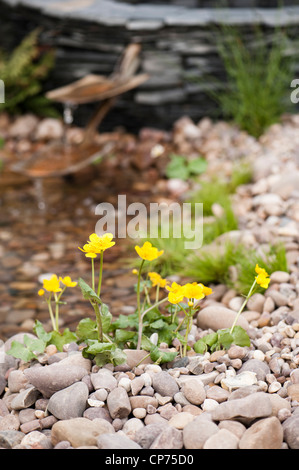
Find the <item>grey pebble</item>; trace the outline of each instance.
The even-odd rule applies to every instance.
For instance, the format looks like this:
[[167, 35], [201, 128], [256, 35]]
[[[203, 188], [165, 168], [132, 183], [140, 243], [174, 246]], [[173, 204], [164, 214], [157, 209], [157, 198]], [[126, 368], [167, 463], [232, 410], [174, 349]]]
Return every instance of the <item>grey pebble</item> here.
[[55, 393], [50, 397], [47, 409], [51, 413], [58, 419], [67, 420], [73, 418], [82, 417], [85, 409], [86, 409], [86, 401], [87, 401], [89, 392], [86, 384], [82, 382], [77, 382]]

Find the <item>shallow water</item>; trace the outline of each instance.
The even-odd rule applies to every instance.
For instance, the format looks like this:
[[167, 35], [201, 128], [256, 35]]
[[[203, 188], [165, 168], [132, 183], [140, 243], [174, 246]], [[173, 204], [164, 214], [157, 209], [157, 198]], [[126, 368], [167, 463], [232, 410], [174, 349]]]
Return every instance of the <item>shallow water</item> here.
[[[57, 178], [38, 180], [25, 180], [9, 173], [2, 173], [0, 183], [0, 338], [5, 339], [16, 332], [30, 327], [30, 320], [37, 318], [44, 322], [48, 322], [48, 313], [46, 305], [36, 294], [41, 286], [39, 276], [46, 273], [55, 273], [62, 276], [69, 275], [74, 279], [81, 277], [90, 283], [91, 272], [90, 263], [77, 248], [85, 243], [90, 233], [94, 232], [98, 217], [95, 213], [95, 207], [102, 202], [116, 203], [118, 192], [124, 194], [127, 187], [131, 191], [127, 200], [136, 198], [132, 181], [123, 177], [131, 172], [118, 174], [102, 166], [92, 170], [88, 169], [69, 178]], [[134, 285], [135, 279], [125, 260], [130, 256], [135, 256], [132, 243], [126, 239], [117, 239], [115, 246], [105, 252], [102, 296], [114, 315], [132, 311], [135, 303]], [[94, 316], [88, 303], [84, 300], [78, 287], [64, 294], [69, 305], [61, 307], [61, 316], [65, 326], [73, 328], [82, 316]]]

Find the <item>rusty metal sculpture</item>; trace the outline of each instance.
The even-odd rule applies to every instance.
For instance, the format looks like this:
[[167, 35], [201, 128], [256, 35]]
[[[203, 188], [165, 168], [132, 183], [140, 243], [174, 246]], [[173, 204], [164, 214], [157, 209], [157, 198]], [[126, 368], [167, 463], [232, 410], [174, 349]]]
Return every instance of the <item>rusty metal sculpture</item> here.
[[[91, 163], [96, 159], [103, 157], [112, 151], [115, 143], [107, 141], [101, 145], [95, 139], [98, 127], [114, 104], [118, 96], [137, 87], [149, 78], [147, 74], [141, 74], [135, 75], [139, 65], [140, 44], [130, 44], [125, 50], [120, 60], [111, 76], [107, 77], [91, 74], [70, 84], [51, 91], [46, 94], [47, 98], [63, 104], [65, 129], [64, 137], [62, 142], [49, 144], [40, 151], [34, 153], [30, 159], [14, 165], [12, 170], [29, 176], [38, 178], [62, 176], [78, 171]], [[83, 141], [76, 145], [68, 143], [66, 136], [66, 132], [73, 120], [73, 112], [76, 107], [82, 104], [92, 103], [93, 102], [101, 102], [85, 128]]]

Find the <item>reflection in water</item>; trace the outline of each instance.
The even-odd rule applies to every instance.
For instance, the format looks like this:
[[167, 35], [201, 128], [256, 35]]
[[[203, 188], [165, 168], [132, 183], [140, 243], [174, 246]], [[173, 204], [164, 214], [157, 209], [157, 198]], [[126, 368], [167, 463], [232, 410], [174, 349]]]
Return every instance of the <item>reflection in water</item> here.
[[76, 108], [76, 106], [72, 104], [68, 103], [64, 103], [63, 106], [63, 114], [64, 130], [63, 137], [64, 155], [67, 155], [68, 151], [70, 151], [70, 144], [67, 137], [67, 132], [68, 130], [71, 126], [73, 122], [74, 118], [74, 112]]
[[44, 191], [44, 180], [40, 178], [36, 178], [35, 180], [34, 178], [34, 190], [37, 201], [37, 206], [40, 211], [43, 212], [46, 210], [46, 205]]

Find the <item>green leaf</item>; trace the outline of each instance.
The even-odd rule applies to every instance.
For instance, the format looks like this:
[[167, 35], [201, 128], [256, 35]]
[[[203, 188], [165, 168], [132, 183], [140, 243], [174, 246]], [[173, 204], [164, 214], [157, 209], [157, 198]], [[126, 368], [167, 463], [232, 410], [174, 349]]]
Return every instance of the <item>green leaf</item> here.
[[79, 278], [78, 283], [78, 284], [81, 289], [84, 299], [93, 301], [97, 303], [97, 304], [101, 304], [101, 300], [100, 299], [91, 287], [81, 278]]
[[150, 327], [158, 330], [162, 329], [166, 326], [168, 325], [164, 322], [164, 320], [163, 319], [159, 319], [150, 324]]
[[109, 310], [108, 306], [106, 304], [102, 303], [100, 307], [100, 310], [102, 322], [102, 327], [103, 333], [107, 333], [109, 332], [112, 319], [112, 315]]
[[237, 325], [236, 325], [233, 330], [232, 332], [233, 342], [235, 344], [242, 347], [246, 346], [250, 346], [250, 339], [247, 333], [241, 326]]
[[155, 345], [152, 343], [146, 335], [142, 335], [141, 346], [142, 349], [146, 351], [150, 351]]
[[228, 349], [233, 342], [234, 341], [233, 337], [230, 333], [230, 329], [221, 329], [217, 331], [218, 335], [218, 344], [224, 347], [224, 349]]
[[95, 355], [106, 351], [110, 351], [115, 345], [112, 343], [104, 342], [100, 342], [97, 340], [89, 340], [86, 348], [84, 348], [87, 353]]
[[41, 322], [37, 320], [35, 320], [35, 324], [33, 328], [34, 333], [36, 334], [38, 338], [42, 340], [46, 343], [48, 343], [51, 339], [51, 332], [47, 333], [44, 328]]
[[115, 348], [115, 349], [111, 351], [110, 358], [110, 362], [114, 365], [119, 365], [125, 362], [127, 358], [126, 354], [119, 348]]
[[185, 180], [188, 179], [189, 175], [189, 171], [186, 162], [185, 158], [181, 156], [174, 155], [169, 163], [166, 168], [166, 174], [167, 178], [177, 178]]
[[203, 338], [202, 338], [203, 340], [209, 347], [216, 343], [218, 339], [218, 334], [216, 333], [212, 333], [207, 335]]
[[193, 160], [189, 161], [188, 166], [189, 172], [195, 174], [201, 174], [206, 171], [208, 165], [206, 160], [204, 158], [200, 157]]
[[111, 324], [111, 328], [113, 329], [117, 329], [138, 328], [138, 321], [137, 314], [126, 315], [120, 314], [117, 319]]
[[89, 340], [87, 347], [83, 351], [83, 357], [89, 357], [89, 355], [94, 356], [95, 363], [101, 367], [108, 363], [111, 363], [115, 365], [118, 365], [126, 361], [126, 356], [120, 348], [117, 348], [115, 344], [111, 343], [102, 343], [96, 340]]
[[193, 346], [194, 351], [199, 354], [204, 354], [207, 350], [207, 345], [203, 339], [199, 339]]
[[89, 318], [84, 318], [78, 323], [76, 331], [76, 334], [79, 340], [83, 341], [87, 339], [97, 339], [97, 334], [98, 336], [97, 330], [97, 326], [96, 321], [93, 320]]
[[33, 359], [37, 356], [25, 346], [21, 343], [17, 341], [12, 341], [11, 348], [6, 353], [6, 354], [11, 355], [24, 361], [24, 362], [28, 362]]
[[115, 330], [115, 341], [117, 344], [121, 343], [125, 343], [131, 340], [135, 337], [136, 337], [136, 332], [134, 331], [129, 331], [120, 329], [116, 329], [118, 330]]
[[24, 343], [27, 348], [34, 353], [39, 354], [44, 352], [46, 344], [43, 340], [39, 339], [31, 338], [26, 335], [24, 335]]
[[94, 359], [97, 366], [102, 367], [106, 364], [111, 362], [110, 359], [110, 351], [106, 351], [108, 352], [99, 353], [95, 355]]
[[155, 346], [151, 348], [150, 355], [151, 359], [155, 362], [161, 363], [165, 363], [170, 362], [177, 356], [178, 352], [175, 351], [175, 352], [163, 350], [160, 349], [156, 346]]
[[72, 342], [77, 341], [78, 338], [77, 338], [76, 334], [70, 331], [67, 327], [62, 334], [56, 331], [52, 331], [51, 338], [51, 344], [55, 345], [59, 351], [62, 351], [64, 345]]

